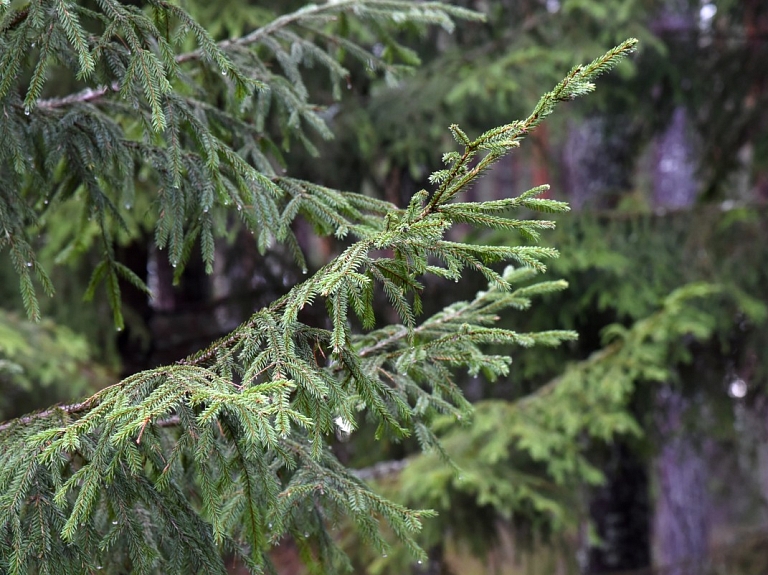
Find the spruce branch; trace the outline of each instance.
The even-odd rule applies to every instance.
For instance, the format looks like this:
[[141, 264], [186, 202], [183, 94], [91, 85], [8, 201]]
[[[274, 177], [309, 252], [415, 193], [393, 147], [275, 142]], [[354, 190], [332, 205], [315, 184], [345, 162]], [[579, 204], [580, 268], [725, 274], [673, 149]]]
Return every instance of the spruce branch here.
[[[395, 2], [388, 0], [337, 0], [323, 4], [311, 4], [291, 13], [279, 17], [240, 38], [224, 40], [213, 45], [206, 46], [208, 50], [199, 49], [176, 55], [173, 60], [178, 64], [209, 58], [212, 52], [223, 53], [234, 48], [248, 47], [276, 35], [289, 26], [313, 21], [317, 19], [357, 10], [359, 15], [361, 7], [370, 6], [374, 7], [380, 6], [388, 11], [399, 10], [407, 11], [411, 18], [415, 15], [413, 11], [426, 12], [432, 11], [445, 13], [456, 18], [481, 21], [485, 18], [481, 13], [446, 5], [440, 2], [424, 2], [415, 7], [408, 1]], [[88, 88], [76, 93], [61, 97], [38, 100], [36, 106], [50, 109], [68, 106], [73, 104], [94, 102], [111, 93], [120, 91], [120, 84], [114, 83], [108, 87]], [[152, 4], [177, 15], [181, 13], [178, 7], [168, 2], [153, 0]], [[222, 72], [227, 72], [232, 66], [228, 63], [222, 67]], [[379, 59], [372, 54], [365, 53], [366, 58]]]
[[[465, 189], [467, 185], [505, 153], [515, 147], [519, 146], [522, 139], [552, 113], [558, 103], [572, 100], [594, 90], [594, 85], [592, 81], [615, 66], [625, 57], [636, 49], [639, 40], [632, 38], [625, 41], [590, 63], [586, 65], [575, 66], [561, 82], [541, 98], [530, 115], [523, 122], [515, 122], [489, 130], [473, 141], [456, 125], [452, 125], [450, 129], [456, 141], [466, 147], [463, 153], [457, 160], [453, 155], [448, 158], [454, 163], [446, 175], [439, 178], [443, 182], [432, 195], [425, 208], [425, 215], [437, 209], [440, 205], [445, 204]], [[470, 162], [480, 151], [487, 151], [487, 155], [474, 167], [470, 167]]]
[[[378, 426], [375, 436], [399, 439], [413, 435], [424, 449], [441, 449], [429, 424], [440, 412], [458, 419], [471, 410], [457, 383], [457, 371], [483, 372], [491, 379], [508, 374], [510, 357], [486, 353], [487, 345], [554, 345], [575, 338], [571, 331], [521, 333], [496, 326], [503, 312], [528, 308], [532, 297], [565, 288], [564, 282], [542, 282], [515, 288], [544, 269], [540, 259], [557, 256], [554, 250], [532, 246], [469, 245], [444, 239], [452, 224], [469, 220], [479, 226], [504, 227], [494, 214], [521, 206], [547, 212], [566, 209], [561, 203], [537, 198], [543, 187], [497, 202], [448, 204], [497, 159], [517, 146], [524, 130], [536, 125], [560, 100], [585, 91], [586, 83], [631, 49], [632, 43], [574, 72], [541, 102], [528, 120], [492, 130], [472, 142], [458, 127], [452, 130], [466, 152], [445, 156], [454, 166], [435, 180], [435, 192], [419, 191], [404, 209], [387, 212], [388, 205], [261, 173], [219, 140], [190, 105], [159, 84], [144, 88], [151, 109], [141, 121], [172, 131], [182, 116], [197, 142], [197, 153], [177, 158], [151, 139], [132, 143], [162, 176], [162, 215], [156, 231], [159, 245], [168, 243], [173, 263], [184, 262], [183, 222], [189, 211], [204, 221], [206, 208], [192, 203], [175, 184], [184, 161], [186, 174], [198, 193], [212, 193], [212, 183], [195, 179], [201, 170], [227, 182], [216, 191], [240, 208], [253, 205], [252, 222], [279, 236], [301, 206], [341, 227], [328, 213], [343, 207], [358, 238], [338, 256], [220, 340], [180, 362], [132, 375], [84, 400], [0, 424], [0, 552], [0, 567], [17, 574], [56, 564], [65, 573], [95, 569], [105, 561], [115, 571], [127, 565], [141, 573], [224, 572], [221, 547], [237, 554], [256, 572], [267, 564], [266, 551], [284, 536], [294, 536], [310, 552], [302, 531], [320, 548], [321, 569], [332, 570], [327, 558], [335, 556], [327, 522], [346, 515], [377, 550], [386, 547], [377, 523], [381, 518], [416, 557], [425, 556], [413, 538], [430, 512], [407, 509], [374, 492], [324, 448], [341, 424], [353, 430], [360, 410]], [[74, 113], [62, 122], [73, 129], [90, 120], [98, 146], [82, 138], [72, 144], [76, 167], [96, 213], [105, 244], [106, 258], [93, 279], [105, 278], [116, 293], [118, 272], [105, 222], [120, 215], [92, 167], [101, 162], [122, 165], [103, 149], [122, 138], [105, 116]], [[488, 289], [419, 323], [421, 282], [426, 274], [457, 281], [468, 268], [488, 278]], [[402, 323], [357, 335], [348, 320], [352, 311], [369, 327], [375, 321], [373, 289], [384, 291]], [[321, 303], [327, 305], [328, 328], [316, 328], [301, 321], [303, 308]], [[410, 2], [372, 2], [371, 18]], [[150, 77], [168, 64], [145, 55]], [[30, 532], [22, 519], [41, 509], [40, 523]], [[499, 273], [492, 265], [510, 260], [521, 265]], [[430, 21], [440, 16], [418, 11], [427, 4], [419, 4], [415, 18]], [[265, 201], [287, 195], [284, 211]], [[119, 14], [128, 9], [112, 0], [104, 2]], [[537, 228], [521, 224], [511, 226], [529, 234]], [[476, 154], [485, 154], [475, 166], [469, 164]], [[122, 179], [108, 183], [119, 190]]]
[[[335, 85], [349, 74], [331, 53], [335, 46], [389, 74], [396, 73], [398, 64], [382, 60], [353, 39], [342, 37], [327, 27], [331, 19], [349, 13], [394, 48], [396, 44], [382, 24], [397, 27], [403, 22], [441, 25], [450, 30], [456, 18], [475, 20], [483, 17], [470, 11], [433, 2], [414, 4], [404, 1], [350, 0], [310, 6], [279, 18], [243, 37], [218, 43], [178, 5], [160, 0], [151, 0], [154, 18], [137, 7], [106, 0], [92, 11], [71, 0], [48, 0], [39, 5], [34, 4], [18, 14], [9, 6], [8, 17], [17, 24], [3, 30], [4, 53], [0, 61], [0, 96], [19, 117], [3, 125], [12, 141], [37, 142], [40, 158], [19, 153], [13, 155], [13, 189], [29, 189], [53, 202], [83, 194], [86, 212], [98, 222], [107, 245], [129, 228], [136, 165], [149, 165], [158, 190], [156, 240], [167, 252], [178, 280], [198, 237], [206, 269], [212, 270], [216, 214], [221, 208], [236, 207], [244, 225], [256, 234], [258, 248], [263, 251], [275, 240], [287, 244], [300, 266], [305, 267], [304, 256], [290, 226], [295, 217], [305, 216], [324, 234], [367, 236], [378, 226], [370, 201], [367, 206], [326, 188], [274, 174], [274, 163], [281, 163], [281, 152], [264, 127], [273, 100], [286, 144], [294, 136], [311, 152], [315, 149], [305, 132], [311, 129], [325, 139], [333, 135], [309, 98], [300, 67], [318, 63], [328, 69]], [[74, 94], [40, 99], [48, 65], [57, 59], [74, 70], [78, 78], [97, 84]], [[122, 323], [115, 261], [107, 257], [105, 273], [93, 277], [107, 289], [117, 326]], [[37, 41], [41, 51], [24, 99], [18, 98], [13, 88]], [[39, 315], [35, 291], [26, 269], [19, 272], [25, 303], [31, 317]], [[215, 70], [214, 88], [235, 105], [221, 108], [205, 102], [212, 95], [202, 79]], [[175, 47], [186, 34], [192, 34], [199, 48], [191, 52], [174, 54]], [[102, 26], [100, 32], [85, 33], [81, 21], [90, 20]], [[277, 60], [282, 70], [273, 70], [268, 59]], [[394, 50], [408, 63], [408, 50]], [[266, 48], [266, 55], [253, 49], [257, 44]], [[45, 282], [45, 270], [39, 269], [40, 282]], [[33, 212], [28, 218], [33, 223], [40, 215]], [[110, 254], [112, 247], [104, 244], [104, 254]], [[256, 107], [249, 101], [255, 89]], [[325, 51], [314, 43], [325, 42]]]

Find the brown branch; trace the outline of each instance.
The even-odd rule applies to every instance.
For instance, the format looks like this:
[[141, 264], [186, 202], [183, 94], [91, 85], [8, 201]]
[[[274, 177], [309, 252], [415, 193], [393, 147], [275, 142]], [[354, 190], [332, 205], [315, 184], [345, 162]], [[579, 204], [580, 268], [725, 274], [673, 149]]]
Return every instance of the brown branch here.
[[0, 432], [4, 431], [16, 425], [26, 425], [38, 419], [51, 416], [58, 412], [63, 412], [70, 414], [86, 411], [91, 405], [93, 398], [89, 398], [83, 402], [66, 405], [61, 405], [49, 408], [43, 411], [37, 412], [15, 419], [0, 424]]
[[141, 372], [103, 388], [84, 400], [80, 402], [55, 406], [14, 419], [0, 423], [0, 433], [18, 425], [27, 425], [39, 419], [47, 418], [59, 413], [63, 413], [69, 415], [73, 415], [87, 411], [97, 405], [104, 392], [111, 389], [124, 384], [129, 380], [138, 376]]
[[392, 460], [379, 462], [371, 466], [359, 469], [352, 469], [351, 473], [360, 480], [367, 481], [378, 479], [395, 475], [403, 471], [408, 464], [408, 460], [405, 459], [401, 460]]

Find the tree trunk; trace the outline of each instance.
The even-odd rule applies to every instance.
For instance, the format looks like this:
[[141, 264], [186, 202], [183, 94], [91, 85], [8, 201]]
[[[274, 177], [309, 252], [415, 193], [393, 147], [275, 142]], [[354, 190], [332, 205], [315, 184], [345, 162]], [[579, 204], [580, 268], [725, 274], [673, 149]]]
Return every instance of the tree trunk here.
[[604, 117], [596, 116], [571, 124], [563, 151], [562, 163], [563, 169], [562, 179], [573, 209], [607, 209], [615, 206], [621, 193], [631, 188], [630, 178], [632, 171], [632, 147], [629, 141], [628, 126], [621, 119], [612, 121]]
[[710, 530], [710, 516], [711, 504], [707, 486], [707, 468], [705, 459], [690, 433], [685, 427], [683, 420], [691, 409], [697, 409], [688, 403], [680, 392], [665, 386], [656, 395], [656, 420], [663, 443], [654, 465], [657, 487], [654, 527], [656, 558], [665, 575], [698, 575], [707, 561]]
[[648, 493], [648, 475], [645, 463], [625, 440], [618, 440], [611, 446], [609, 459], [603, 470], [606, 476], [606, 482], [594, 495], [590, 505], [590, 514], [601, 542], [599, 546], [590, 547], [588, 554], [588, 572], [594, 574], [607, 573], [648, 568], [651, 562], [650, 541], [650, 519]]
[[[617, 438], [610, 446], [602, 470], [606, 479], [605, 484], [592, 493], [589, 508], [590, 519], [600, 540], [599, 545], [591, 545], [581, 552], [582, 570], [586, 573], [597, 574], [648, 568], [651, 563], [650, 530], [650, 514], [647, 463], [626, 439]], [[563, 151], [562, 162], [563, 167], [562, 180], [571, 203], [575, 209], [599, 210], [612, 208], [619, 202], [622, 193], [631, 188], [633, 146], [628, 124], [624, 120], [595, 116], [571, 125]], [[579, 328], [582, 343], [588, 349], [599, 344], [599, 330], [606, 324], [601, 320]]]
[[413, 575], [452, 575], [450, 570], [447, 565], [445, 559], [444, 547], [442, 542], [429, 548], [428, 553], [428, 559], [425, 561], [421, 561], [414, 567]]
[[[665, 569], [664, 573], [670, 575], [693, 575], [699, 572], [707, 557], [710, 532], [709, 519], [711, 504], [707, 488], [707, 472], [705, 460], [690, 430], [686, 429], [684, 420], [696, 406], [687, 401], [680, 391], [665, 385], [655, 396], [656, 415], [655, 420], [659, 433], [661, 448], [654, 463], [655, 480], [657, 488], [654, 528], [654, 544], [656, 563]], [[654, 200], [656, 208], [680, 209], [690, 207], [696, 199], [698, 187], [695, 177], [695, 150], [686, 112], [681, 106], [674, 110], [668, 129], [656, 141], [656, 166], [654, 176]]]

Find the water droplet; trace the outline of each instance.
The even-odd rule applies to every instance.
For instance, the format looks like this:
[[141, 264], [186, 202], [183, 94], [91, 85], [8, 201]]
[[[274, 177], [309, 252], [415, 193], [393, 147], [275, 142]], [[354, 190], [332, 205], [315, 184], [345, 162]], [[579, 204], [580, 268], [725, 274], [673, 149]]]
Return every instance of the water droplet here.
[[273, 525], [271, 522], [269, 523], [268, 524], [268, 528], [271, 529]]
[[114, 525], [116, 525], [119, 523], [117, 522], [119, 521], [116, 520], [112, 521], [113, 526]]
[[203, 210], [205, 214], [209, 212], [209, 208], [207, 205], [206, 208], [205, 206]]
[[48, 205], [49, 204], [49, 200], [45, 200], [44, 203], [46, 205]]
[[33, 263], [31, 262], [26, 262], [26, 266], [28, 267], [32, 267], [33, 265]]
[[729, 386], [728, 393], [732, 398], [736, 398], [740, 399], [745, 397], [747, 393], [748, 389], [748, 385], [744, 380], [740, 378], [736, 378], [731, 382]]
[[177, 267], [177, 262], [172, 262], [172, 267], [175, 268]]
[[456, 283], [460, 282], [459, 281], [459, 278], [457, 278], [453, 281]]
[[25, 107], [24, 112], [25, 115], [28, 116], [30, 115], [30, 109], [29, 107]]
[[118, 326], [116, 329], [117, 332], [122, 332], [123, 330], [123, 328]]
[[309, 533], [307, 532], [305, 532], [304, 535], [305, 538], [308, 538], [309, 537]]
[[34, 48], [36, 44], [35, 42], [32, 42], [31, 45], [32, 48]]
[[420, 565], [423, 563], [422, 560], [418, 560], [417, 563]]
[[709, 3], [704, 3], [700, 10], [699, 16], [702, 24], [709, 24], [714, 17], [717, 12], [717, 8], [713, 3], [707, 2]]
[[387, 553], [383, 553], [382, 556], [383, 558], [387, 558], [388, 557]]
[[222, 70], [222, 75], [225, 76], [227, 75], [227, 71], [226, 70]]
[[136, 111], [137, 110], [139, 109], [139, 105], [138, 101], [134, 101], [133, 103], [133, 107]]
[[303, 268], [302, 270], [302, 274], [306, 275], [308, 272], [307, 268]]
[[132, 206], [130, 203], [126, 203], [124, 208], [129, 210], [133, 207]]

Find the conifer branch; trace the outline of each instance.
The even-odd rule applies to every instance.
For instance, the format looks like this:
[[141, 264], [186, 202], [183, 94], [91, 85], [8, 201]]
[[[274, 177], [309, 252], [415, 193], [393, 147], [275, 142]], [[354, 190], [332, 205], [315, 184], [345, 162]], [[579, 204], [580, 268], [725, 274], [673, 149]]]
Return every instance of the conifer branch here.
[[[283, 15], [240, 38], [224, 40], [216, 44], [217, 49], [222, 52], [235, 47], [246, 47], [259, 42], [289, 26], [329, 14], [339, 14], [351, 8], [359, 7], [367, 4], [375, 6], [380, 4], [389, 10], [399, 7], [410, 10], [414, 6], [409, 2], [393, 2], [389, 0], [335, 0], [322, 4], [311, 4], [291, 13]], [[120, 91], [120, 85], [115, 83], [108, 87], [88, 88], [67, 96], [38, 100], [36, 106], [43, 108], [53, 109], [79, 103], [95, 102], [107, 94]], [[440, 2], [423, 2], [418, 5], [418, 10], [441, 10], [460, 18], [480, 20], [484, 18], [482, 14], [469, 10], [453, 9]], [[197, 49], [192, 51], [176, 55], [174, 59], [177, 65], [209, 57], [203, 49]], [[154, 4], [165, 9], [178, 10], [175, 6], [166, 2], [153, 0]]]
[[[295, 217], [307, 217], [325, 234], [368, 236], [376, 226], [379, 207], [309, 183], [274, 176], [274, 162], [281, 163], [280, 151], [264, 128], [272, 99], [278, 103], [276, 112], [285, 140], [296, 137], [312, 153], [317, 151], [305, 132], [308, 127], [325, 139], [332, 136], [317, 107], [312, 105], [299, 68], [317, 63], [328, 69], [335, 86], [348, 74], [332, 53], [334, 46], [388, 74], [395, 73], [398, 63], [385, 62], [352, 40], [324, 28], [332, 16], [349, 13], [385, 40], [405, 63], [414, 64], [413, 54], [398, 45], [378, 22], [385, 19], [395, 26], [404, 21], [453, 27], [453, 18], [478, 19], [483, 16], [467, 10], [431, 2], [415, 4], [406, 1], [346, 0], [311, 6], [279, 18], [239, 39], [215, 43], [206, 31], [175, 3], [153, 0], [155, 19], [135, 7], [105, 0], [96, 12], [77, 5], [73, 0], [49, 0], [56, 10], [47, 12], [37, 5], [20, 22], [25, 34], [15, 29], [0, 66], [0, 96], [17, 112], [35, 121], [14, 118], [9, 126], [13, 140], [42, 142], [40, 157], [15, 154], [13, 188], [29, 187], [47, 203], [81, 193], [85, 196], [85, 210], [101, 225], [105, 256], [111, 254], [115, 228], [126, 231], [134, 192], [134, 169], [139, 162], [150, 166], [158, 189], [156, 241], [160, 248], [166, 248], [178, 279], [198, 238], [206, 268], [212, 271], [215, 212], [221, 207], [236, 206], [244, 225], [253, 231], [262, 252], [273, 240], [289, 245], [298, 264], [305, 268], [304, 258], [290, 225]], [[81, 79], [93, 78], [102, 84], [68, 95], [40, 100], [51, 50], [59, 51]], [[103, 284], [111, 302], [117, 327], [122, 323], [117, 279], [125, 272], [112, 257], [106, 257], [93, 277], [87, 295]], [[36, 41], [41, 42], [40, 60], [22, 102], [10, 90]], [[195, 75], [221, 72], [212, 89], [234, 100], [240, 109], [220, 109], [205, 102], [211, 86], [203, 87]], [[33, 283], [26, 269], [17, 268], [29, 316], [37, 318], [39, 308]], [[198, 50], [174, 55], [174, 47], [185, 34], [194, 35]], [[87, 18], [103, 23], [101, 34], [86, 38], [79, 22]], [[181, 98], [174, 90], [181, 82], [192, 88], [192, 94]], [[267, 49], [268, 57], [246, 48], [259, 43]], [[41, 282], [45, 283], [45, 272], [29, 257]], [[195, 59], [200, 64], [192, 71], [181, 66]], [[282, 70], [272, 70], [266, 59], [275, 59]], [[169, 20], [175, 21], [175, 35], [169, 38]], [[340, 294], [335, 300], [338, 305], [347, 296]], [[386, 288], [397, 299], [396, 289]], [[324, 51], [315, 42], [326, 43]], [[35, 163], [46, 167], [43, 174]]]
[[[273, 35], [282, 29], [306, 19], [310, 19], [314, 16], [319, 16], [329, 13], [334, 14], [342, 11], [346, 8], [361, 5], [360, 0], [336, 0], [323, 4], [308, 5], [292, 13], [281, 16], [275, 19], [268, 24], [240, 38], [222, 41], [217, 45], [223, 50], [238, 46], [247, 46], [258, 42], [268, 36]], [[205, 54], [200, 50], [196, 50], [175, 57], [178, 63], [199, 59]], [[375, 4], [377, 0], [363, 0]]]
[[[139, 10], [112, 0], [103, 0], [104, 12], [123, 27], [130, 54], [108, 42], [98, 44], [113, 68], [108, 76], [126, 79], [117, 92], [139, 106], [140, 138], [130, 138], [112, 113], [130, 115], [130, 107], [113, 100], [103, 110], [78, 104], [97, 101], [116, 85], [43, 103], [49, 109], [29, 119], [10, 117], [18, 140], [31, 151], [43, 137], [49, 157], [37, 160], [16, 154], [11, 191], [50, 180], [63, 200], [84, 198], [83, 221], [91, 215], [104, 244], [104, 258], [94, 271], [88, 293], [102, 280], [107, 286], [117, 324], [121, 324], [118, 277], [141, 284], [115, 257], [111, 239], [125, 224], [118, 202], [133, 193], [135, 161], [151, 166], [159, 191], [151, 199], [158, 204], [157, 245], [168, 248], [172, 264], [182, 266], [197, 236], [213, 256], [211, 212], [218, 204], [235, 207], [262, 243], [290, 238], [290, 224], [299, 212], [334, 234], [352, 233], [358, 238], [334, 259], [224, 337], [183, 361], [132, 375], [81, 402], [52, 408], [0, 425], [0, 568], [16, 575], [54, 565], [60, 573], [77, 573], [106, 565], [114, 571], [223, 573], [222, 547], [240, 557], [255, 572], [265, 567], [267, 549], [282, 537], [307, 532], [322, 549], [319, 569], [330, 572], [333, 541], [327, 532], [327, 519], [346, 515], [377, 550], [386, 547], [376, 521], [383, 520], [414, 555], [424, 557], [414, 538], [428, 512], [409, 509], [378, 495], [326, 450], [329, 435], [356, 427], [360, 410], [378, 426], [377, 437], [415, 437], [424, 450], [441, 448], [429, 424], [440, 413], [459, 418], [471, 409], [455, 380], [458, 370], [494, 378], [508, 374], [510, 357], [486, 353], [489, 343], [508, 346], [555, 345], [576, 337], [571, 331], [523, 333], [497, 326], [502, 312], [528, 308], [533, 297], [565, 288], [564, 282], [531, 282], [556, 251], [535, 246], [471, 245], [444, 239], [454, 223], [516, 230], [531, 238], [541, 226], [499, 217], [502, 211], [523, 207], [546, 212], [566, 210], [565, 204], [537, 197], [545, 188], [535, 188], [516, 197], [490, 202], [453, 202], [487, 167], [518, 145], [518, 139], [563, 100], [589, 90], [589, 81], [630, 49], [631, 43], [572, 73], [541, 102], [526, 121], [491, 130], [472, 142], [457, 126], [451, 129], [465, 151], [444, 156], [451, 169], [433, 175], [436, 192], [419, 191], [403, 209], [273, 174], [268, 157], [253, 147], [242, 155], [234, 151], [250, 144], [262, 129], [246, 130], [237, 115], [177, 94], [170, 81], [183, 72], [167, 41], [159, 37], [157, 50], [148, 50], [141, 35], [156, 36], [157, 24]], [[407, 19], [445, 24], [463, 11], [430, 3], [341, 0], [291, 15], [251, 34], [248, 43], [263, 40], [306, 17], [358, 6], [361, 17], [380, 18], [408, 6]], [[253, 59], [283, 108], [286, 134], [303, 134], [303, 123], [322, 122], [308, 106], [306, 92], [294, 62], [278, 43], [266, 43], [283, 68], [280, 77]], [[489, 287], [470, 301], [456, 303], [420, 323], [422, 278], [427, 275], [458, 281], [467, 269], [484, 274]], [[157, 0], [153, 4], [172, 12], [196, 36], [202, 54], [236, 84], [249, 81], [202, 27], [171, 5]], [[85, 76], [92, 64], [71, 2], [56, 0], [70, 56]], [[384, 292], [401, 323], [375, 329], [374, 290]], [[30, 309], [35, 309], [27, 266], [37, 273], [36, 264], [17, 248], [15, 256]], [[303, 308], [325, 303], [329, 327], [316, 329], [300, 320]], [[24, 228], [28, 214], [7, 209], [0, 199], [8, 240]], [[349, 317], [353, 312], [370, 331], [354, 334]], [[41, 519], [30, 528], [22, 519], [35, 511]], [[263, 124], [269, 105], [261, 103], [257, 113]], [[495, 263], [518, 262], [500, 273]], [[18, 107], [19, 98], [11, 93], [7, 101]], [[52, 112], [71, 103], [73, 110]]]
[[[638, 43], [637, 39], [632, 38], [625, 41], [589, 64], [574, 67], [569, 73], [554, 89], [543, 96], [526, 120], [509, 124], [490, 130], [472, 142], [456, 124], [450, 127], [456, 141], [466, 146], [463, 154], [457, 159], [452, 159], [453, 165], [441, 184], [433, 194], [425, 209], [424, 216], [430, 213], [459, 193], [485, 169], [499, 158], [498, 154], [517, 146], [523, 138], [553, 112], [558, 103], [572, 100], [594, 90], [593, 80], [616, 65], [627, 55], [635, 50]], [[469, 167], [470, 160], [481, 150], [488, 150], [488, 155], [479, 162], [477, 166]]]

